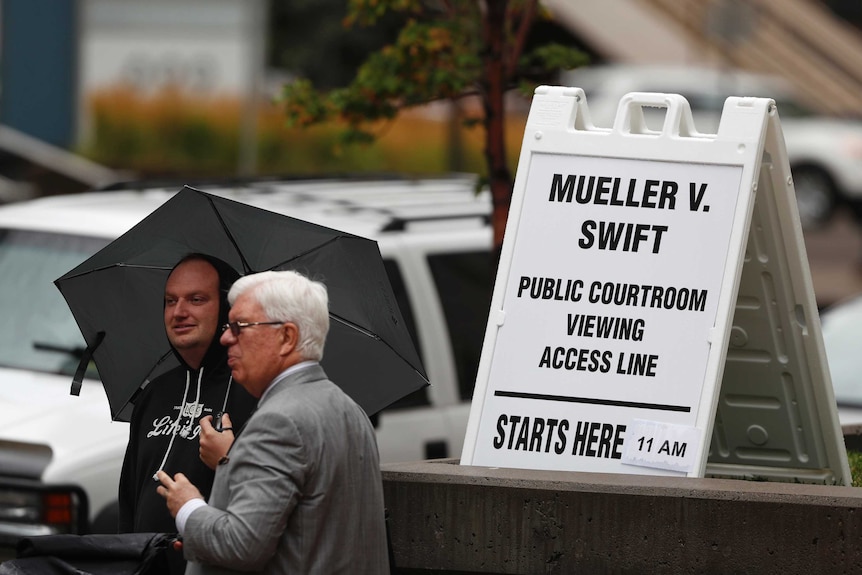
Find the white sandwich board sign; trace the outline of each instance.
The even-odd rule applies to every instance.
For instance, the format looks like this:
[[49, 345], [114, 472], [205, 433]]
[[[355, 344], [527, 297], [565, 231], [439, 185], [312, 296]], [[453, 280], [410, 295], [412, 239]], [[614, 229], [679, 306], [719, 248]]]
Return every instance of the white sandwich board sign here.
[[[632, 93], [622, 99], [613, 129], [596, 128], [590, 123], [587, 99], [579, 88], [538, 87], [528, 118], [461, 462], [467, 465], [684, 476], [714, 475], [849, 484], [849, 469], [838, 422], [783, 138], [773, 100], [762, 98], [728, 98], [717, 134], [697, 133], [686, 99], [674, 94]], [[663, 129], [651, 130], [644, 119], [644, 107], [666, 108]]]

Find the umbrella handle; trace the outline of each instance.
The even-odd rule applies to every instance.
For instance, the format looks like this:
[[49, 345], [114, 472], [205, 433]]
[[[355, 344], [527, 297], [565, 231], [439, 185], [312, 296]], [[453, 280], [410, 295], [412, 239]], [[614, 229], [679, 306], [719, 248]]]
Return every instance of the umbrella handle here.
[[83, 353], [73, 379], [70, 394], [75, 396], [79, 396], [82, 385], [83, 376], [95, 350], [99, 347], [105, 336], [105, 331], [99, 331], [96, 335], [96, 339], [93, 345], [88, 345]]

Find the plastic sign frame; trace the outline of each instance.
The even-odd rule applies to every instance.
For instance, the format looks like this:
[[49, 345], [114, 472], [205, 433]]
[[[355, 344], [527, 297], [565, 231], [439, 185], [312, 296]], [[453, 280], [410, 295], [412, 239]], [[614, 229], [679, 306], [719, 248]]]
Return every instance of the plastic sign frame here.
[[[849, 473], [838, 424], [784, 146], [774, 101], [763, 98], [727, 98], [717, 135], [696, 132], [687, 100], [675, 94], [633, 93], [622, 98], [612, 130], [593, 127], [582, 89], [544, 86], [536, 90], [526, 127], [461, 462], [467, 465], [691, 476], [717, 475], [847, 484]], [[661, 131], [648, 128], [643, 109], [655, 107], [667, 110]], [[743, 388], [722, 382], [726, 366]], [[757, 241], [758, 261], [751, 263], [749, 237]], [[775, 385], [756, 382], [765, 376], [777, 378]], [[759, 232], [749, 234], [754, 217]], [[735, 314], [748, 323], [736, 326]], [[766, 422], [764, 413], [780, 415]], [[757, 267], [767, 259], [769, 271]], [[739, 308], [757, 310], [747, 316]]]

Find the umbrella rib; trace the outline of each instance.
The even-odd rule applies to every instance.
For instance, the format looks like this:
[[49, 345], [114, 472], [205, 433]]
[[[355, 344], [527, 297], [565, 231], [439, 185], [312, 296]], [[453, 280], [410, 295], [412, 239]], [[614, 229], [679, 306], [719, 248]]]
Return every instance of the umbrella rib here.
[[330, 318], [348, 327], [356, 330], [380, 342], [385, 345], [397, 356], [413, 369], [424, 381], [429, 382], [428, 378], [417, 369], [401, 354], [396, 350], [387, 342], [372, 332], [331, 312], [329, 314]]
[[335, 236], [322, 243], [315, 246], [301, 253], [295, 255], [274, 265], [271, 269], [278, 268], [290, 262], [303, 257], [318, 250], [319, 250], [336, 241], [343, 238], [349, 238], [349, 235], [344, 234], [342, 235]]
[[85, 276], [94, 273], [117, 267], [126, 267], [142, 269], [149, 269], [166, 271], [172, 269], [166, 266], [150, 265], [131, 264], [123, 262], [118, 263], [112, 263], [96, 268], [90, 269], [85, 272], [63, 278], [60, 278], [66, 280]]
[[124, 403], [117, 411], [118, 416], [135, 398], [138, 393], [147, 385], [149, 385], [150, 381], [149, 377], [166, 359], [172, 355], [173, 351], [170, 349], [164, 353], [152, 367], [140, 383], [138, 388], [135, 391]]
[[237, 242], [224, 221], [221, 214], [214, 201], [212, 196], [196, 190], [208, 201], [223, 231], [234, 248], [239, 257], [243, 267], [243, 275], [246, 275], [253, 271], [252, 269], [239, 247]]
[[385, 343], [378, 335], [366, 329], [335, 314], [331, 312], [329, 312], [330, 318], [346, 326], [356, 330], [364, 334], [365, 335], [382, 342]]

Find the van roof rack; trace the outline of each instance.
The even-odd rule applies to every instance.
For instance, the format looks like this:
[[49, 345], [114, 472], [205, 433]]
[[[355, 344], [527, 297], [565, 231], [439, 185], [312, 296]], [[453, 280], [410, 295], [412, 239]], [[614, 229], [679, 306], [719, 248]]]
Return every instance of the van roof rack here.
[[422, 217], [421, 216], [411, 217], [394, 216], [388, 223], [381, 228], [381, 232], [403, 231], [407, 229], [408, 225], [420, 223], [425, 223], [445, 221], [449, 222], [455, 220], [468, 220], [466, 219], [478, 220], [483, 225], [491, 225], [490, 215], [486, 213], [478, 214], [468, 214], [453, 215], [428, 216]]
[[444, 176], [416, 178], [386, 174], [338, 175], [308, 177], [289, 177], [237, 178], [202, 180], [181, 182], [176, 180], [125, 182], [105, 187], [101, 191], [175, 191], [187, 185], [218, 195], [224, 194], [241, 200], [244, 193], [251, 195], [265, 194], [270, 202], [281, 204], [284, 211], [302, 219], [317, 220], [360, 217], [366, 220], [365, 224], [381, 232], [403, 231], [413, 223], [451, 222], [473, 220], [483, 225], [490, 224], [491, 203], [488, 189], [477, 191], [478, 177], [472, 174], [449, 174]]

